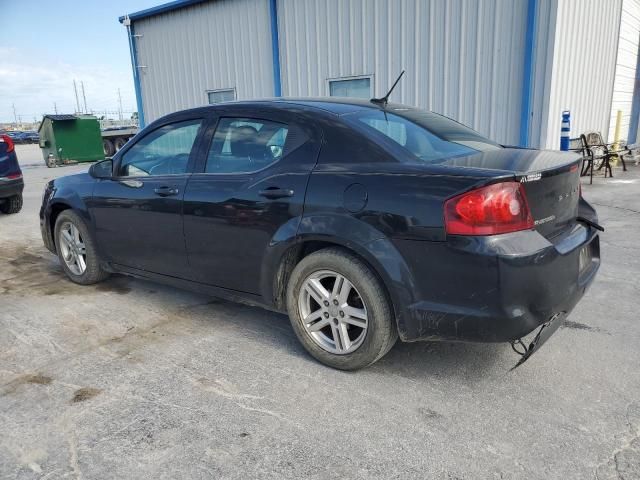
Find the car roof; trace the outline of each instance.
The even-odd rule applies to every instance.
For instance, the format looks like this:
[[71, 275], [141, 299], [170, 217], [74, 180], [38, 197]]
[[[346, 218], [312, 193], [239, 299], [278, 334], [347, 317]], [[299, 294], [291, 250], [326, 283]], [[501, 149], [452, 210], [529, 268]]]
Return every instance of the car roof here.
[[[383, 106], [371, 102], [370, 100], [357, 98], [343, 97], [278, 97], [272, 98], [253, 100], [245, 100], [221, 103], [215, 106], [230, 105], [243, 105], [268, 106], [285, 109], [290, 106], [298, 105], [325, 111], [338, 115], [342, 115], [366, 109], [373, 109], [382, 110]], [[384, 109], [388, 111], [401, 110], [401, 111], [416, 110], [416, 108], [400, 104], [388, 103]]]

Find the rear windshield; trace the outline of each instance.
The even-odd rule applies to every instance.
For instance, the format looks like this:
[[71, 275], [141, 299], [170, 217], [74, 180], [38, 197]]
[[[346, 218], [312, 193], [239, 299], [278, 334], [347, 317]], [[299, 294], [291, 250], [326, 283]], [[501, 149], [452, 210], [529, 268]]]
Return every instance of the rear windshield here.
[[382, 135], [385, 140], [391, 140], [411, 154], [412, 159], [424, 163], [435, 163], [448, 158], [503, 148], [501, 146], [487, 139], [473, 130], [445, 117], [433, 113], [408, 109], [402, 112], [402, 116], [376, 109], [368, 109], [363, 112], [358, 112], [345, 116], [345, 119], [360, 128], [364, 128], [375, 135]]

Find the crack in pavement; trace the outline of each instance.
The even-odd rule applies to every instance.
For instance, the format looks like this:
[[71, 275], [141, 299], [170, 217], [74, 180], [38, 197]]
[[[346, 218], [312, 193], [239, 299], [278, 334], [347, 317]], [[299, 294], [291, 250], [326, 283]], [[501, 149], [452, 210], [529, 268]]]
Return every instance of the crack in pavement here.
[[[640, 407], [640, 402], [632, 401], [627, 406], [625, 409], [625, 421], [628, 431], [631, 435], [621, 446], [613, 451], [609, 458], [596, 466], [594, 472], [594, 477], [596, 480], [600, 480], [601, 478], [599, 471], [602, 467], [610, 466], [614, 469], [616, 477], [620, 480], [624, 480], [631, 477], [625, 477], [625, 472], [621, 470], [621, 468], [619, 456], [622, 454], [632, 450], [638, 450], [634, 443], [640, 440], [640, 433], [638, 429], [631, 420], [631, 411], [633, 407]], [[639, 409], [639, 416], [640, 414], [640, 408]]]

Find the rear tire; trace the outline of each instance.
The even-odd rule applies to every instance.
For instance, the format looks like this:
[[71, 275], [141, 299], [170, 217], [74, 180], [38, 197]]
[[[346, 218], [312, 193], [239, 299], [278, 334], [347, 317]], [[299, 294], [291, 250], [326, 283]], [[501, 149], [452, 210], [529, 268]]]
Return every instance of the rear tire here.
[[398, 335], [392, 308], [383, 284], [369, 267], [353, 255], [339, 248], [327, 248], [313, 253], [301, 260], [292, 272], [287, 291], [287, 308], [292, 326], [300, 342], [315, 359], [333, 368], [344, 370], [356, 370], [370, 365], [386, 354], [397, 341]]
[[83, 285], [95, 284], [104, 280], [110, 275], [101, 268], [101, 261], [98, 255], [94, 240], [91, 235], [86, 224], [79, 215], [71, 210], [65, 210], [57, 217], [54, 230], [54, 236], [57, 254], [64, 271], [71, 281]]
[[114, 155], [116, 150], [115, 149], [113, 142], [109, 139], [103, 139], [103, 148], [104, 154], [106, 157], [110, 157]]
[[5, 214], [15, 214], [21, 211], [23, 204], [23, 198], [21, 194], [19, 194], [5, 199], [4, 203], [0, 204], [0, 211]]
[[122, 137], [117, 137], [114, 142], [115, 151], [117, 152], [118, 151], [127, 143], [127, 139]]

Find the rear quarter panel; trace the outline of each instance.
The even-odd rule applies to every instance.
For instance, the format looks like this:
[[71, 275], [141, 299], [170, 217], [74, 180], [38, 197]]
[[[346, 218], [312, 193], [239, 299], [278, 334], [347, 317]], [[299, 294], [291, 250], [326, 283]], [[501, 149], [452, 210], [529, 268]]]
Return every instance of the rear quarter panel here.
[[[438, 279], [428, 274], [431, 263], [437, 262], [437, 258], [414, 258], [415, 248], [406, 248], [405, 242], [429, 245], [444, 245], [446, 238], [443, 214], [443, 202], [450, 197], [488, 180], [489, 176], [495, 177], [495, 172], [488, 174], [471, 169], [403, 164], [395, 159], [391, 154], [365, 138], [359, 138], [357, 133], [351, 132], [348, 139], [342, 136], [342, 131], [327, 135], [316, 167], [310, 176], [305, 203], [304, 215], [298, 231], [299, 239], [323, 240], [341, 245], [357, 254], [370, 264], [385, 284], [393, 302], [401, 338], [405, 337], [405, 323], [407, 307], [415, 302], [422, 294], [425, 272], [435, 285]], [[424, 248], [425, 255], [430, 248]]]

